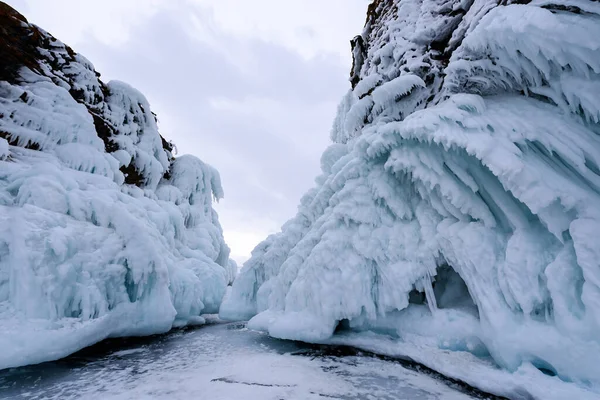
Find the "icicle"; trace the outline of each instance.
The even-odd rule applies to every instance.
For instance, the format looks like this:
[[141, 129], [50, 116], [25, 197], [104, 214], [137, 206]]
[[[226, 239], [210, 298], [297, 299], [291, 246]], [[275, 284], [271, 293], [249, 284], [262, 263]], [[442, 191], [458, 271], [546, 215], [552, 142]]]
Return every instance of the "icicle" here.
[[424, 290], [427, 302], [428, 305], [432, 314], [434, 314], [438, 308], [437, 303], [433, 289], [432, 282], [433, 278], [428, 272], [427, 275], [422, 279], [422, 283]]

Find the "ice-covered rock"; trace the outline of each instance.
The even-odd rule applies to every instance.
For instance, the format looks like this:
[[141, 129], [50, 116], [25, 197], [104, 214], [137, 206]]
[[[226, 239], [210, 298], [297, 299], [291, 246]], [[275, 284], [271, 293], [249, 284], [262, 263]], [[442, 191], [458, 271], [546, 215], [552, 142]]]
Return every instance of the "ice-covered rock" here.
[[107, 337], [162, 333], [174, 327], [203, 322], [200, 314], [217, 312], [228, 284], [234, 280], [237, 269], [229, 254], [212, 201], [222, 198], [223, 192], [218, 172], [193, 156], [173, 157], [171, 144], [159, 135], [156, 119], [142, 93], [121, 82], [103, 83], [90, 62], [4, 4], [0, 2], [0, 369], [59, 358]]
[[[249, 326], [280, 338], [310, 341], [328, 341], [336, 331], [367, 330], [393, 335], [399, 343], [444, 350], [420, 361], [443, 371], [448, 350], [471, 353], [517, 375], [527, 391], [541, 398], [563, 398], [565, 391], [546, 392], [540, 377], [598, 395], [600, 391], [600, 102], [600, 11], [597, 2], [582, 0], [378, 0], [371, 3], [364, 32], [352, 41], [354, 61], [351, 74], [352, 89], [342, 100], [331, 133], [332, 145], [324, 154], [316, 186], [302, 198], [297, 215], [253, 251], [252, 257], [244, 266], [220, 312], [223, 318], [252, 318]], [[455, 378], [467, 379], [470, 371], [454, 370]]]

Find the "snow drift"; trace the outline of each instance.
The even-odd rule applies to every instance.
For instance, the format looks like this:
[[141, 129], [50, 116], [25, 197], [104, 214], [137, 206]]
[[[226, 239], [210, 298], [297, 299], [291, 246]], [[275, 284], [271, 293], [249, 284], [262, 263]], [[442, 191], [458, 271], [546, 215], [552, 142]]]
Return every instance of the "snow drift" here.
[[203, 323], [200, 314], [217, 312], [227, 285], [233, 280], [236, 268], [229, 255], [212, 201], [223, 196], [219, 175], [215, 169], [192, 156], [173, 157], [172, 145], [159, 136], [156, 119], [143, 95], [123, 82], [101, 82], [91, 63], [4, 4], [0, 2], [0, 369], [59, 358], [109, 336], [142, 335], [166, 332], [174, 326]]
[[[365, 330], [393, 336], [398, 346], [421, 350], [403, 354], [484, 389], [517, 398], [518, 389], [543, 398], [564, 398], [565, 393], [578, 393], [579, 399], [600, 394], [600, 147], [600, 7], [597, 2], [570, 0], [499, 1], [493, 0], [378, 0], [371, 4], [364, 32], [353, 40], [352, 88], [341, 102], [331, 135], [333, 143], [322, 156], [322, 175], [317, 178], [315, 187], [302, 198], [297, 215], [253, 251], [220, 311], [222, 318], [251, 319], [249, 326], [280, 338], [317, 342], [349, 343], [384, 352], [373, 340], [358, 340], [353, 332]], [[478, 365], [473, 369], [447, 363], [460, 353]], [[498, 366], [507, 371], [503, 383], [496, 379]], [[487, 379], [474, 371], [491, 371]]]

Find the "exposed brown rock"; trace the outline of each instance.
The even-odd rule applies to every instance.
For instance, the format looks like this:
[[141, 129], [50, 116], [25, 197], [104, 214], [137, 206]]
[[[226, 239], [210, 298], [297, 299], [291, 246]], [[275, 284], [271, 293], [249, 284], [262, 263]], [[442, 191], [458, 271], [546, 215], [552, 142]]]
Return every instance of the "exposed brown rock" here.
[[39, 65], [38, 60], [40, 56], [38, 48], [43, 46], [42, 36], [38, 29], [29, 24], [26, 18], [6, 4], [0, 1], [0, 80], [12, 82], [19, 78], [18, 72], [20, 68], [24, 66], [29, 68], [34, 71], [39, 72]]

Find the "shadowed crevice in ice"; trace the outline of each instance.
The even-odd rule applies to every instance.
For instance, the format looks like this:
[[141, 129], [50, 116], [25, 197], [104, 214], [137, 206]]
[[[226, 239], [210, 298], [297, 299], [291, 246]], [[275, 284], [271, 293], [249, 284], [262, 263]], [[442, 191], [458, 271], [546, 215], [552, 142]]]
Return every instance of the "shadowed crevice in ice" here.
[[211, 380], [211, 382], [220, 382], [234, 384], [239, 384], [252, 386], [273, 387], [294, 387], [297, 385], [286, 385], [270, 384], [254, 382], [248, 382], [238, 381], [230, 378], [224, 377], [222, 378], [216, 378]]

